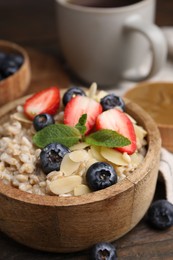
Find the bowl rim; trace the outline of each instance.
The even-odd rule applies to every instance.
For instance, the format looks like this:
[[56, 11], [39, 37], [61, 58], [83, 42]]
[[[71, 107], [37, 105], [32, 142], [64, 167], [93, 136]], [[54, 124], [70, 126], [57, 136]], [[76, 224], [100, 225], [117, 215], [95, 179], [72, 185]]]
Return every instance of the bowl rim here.
[[[156, 124], [149, 114], [148, 114], [140, 107], [136, 104], [125, 98], [126, 105], [127, 109], [127, 113], [137, 113], [134, 111], [138, 111], [138, 113], [134, 118], [138, 122], [144, 126], [147, 131], [148, 135], [148, 147], [146, 155], [144, 159], [140, 165], [134, 170], [133, 175], [129, 175], [121, 181], [116, 184], [109, 187], [105, 189], [93, 192], [80, 196], [62, 197], [47, 195], [40, 195], [28, 193], [6, 184], [4, 184], [0, 179], [0, 194], [8, 198], [24, 202], [30, 204], [38, 205], [43, 206], [65, 207], [74, 206], [80, 206], [89, 204], [94, 203], [105, 200], [111, 197], [118, 196], [130, 188], [133, 188], [137, 182], [144, 178], [148, 172], [148, 165], [151, 165], [153, 162], [153, 149], [159, 153], [160, 153], [161, 143], [160, 133], [159, 132]], [[0, 118], [4, 116], [11, 111], [18, 105], [22, 105], [25, 101], [31, 94], [8, 103], [0, 108]], [[144, 174], [138, 174], [139, 171], [144, 168], [147, 170], [142, 172]], [[127, 188], [127, 189], [122, 189], [123, 186]]]
[[3, 78], [0, 82], [0, 85], [4, 84], [2, 83], [13, 77], [16, 77], [17, 74], [21, 72], [26, 65], [27, 64], [29, 64], [29, 57], [27, 51], [20, 45], [14, 42], [12, 42], [5, 40], [0, 40], [0, 52], [3, 48], [5, 49], [7, 48], [8, 49], [15, 52], [20, 53], [23, 57], [24, 59], [22, 64], [17, 71], [13, 74], [4, 79]]

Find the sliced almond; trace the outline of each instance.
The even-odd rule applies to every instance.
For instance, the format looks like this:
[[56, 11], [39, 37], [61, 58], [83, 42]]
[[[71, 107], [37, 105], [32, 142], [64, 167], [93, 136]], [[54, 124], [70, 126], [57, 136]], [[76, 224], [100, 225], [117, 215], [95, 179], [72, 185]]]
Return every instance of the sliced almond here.
[[19, 112], [17, 112], [13, 114], [12, 117], [18, 121], [21, 122], [29, 124], [32, 124], [32, 121], [27, 118], [24, 114], [25, 113]]
[[144, 158], [142, 154], [138, 153], [132, 153], [134, 154], [130, 155], [131, 159], [131, 163], [135, 169], [141, 162], [142, 162]]
[[97, 90], [97, 84], [94, 82], [93, 82], [90, 87], [88, 95], [90, 98], [94, 98], [96, 94]]
[[100, 92], [96, 95], [95, 100], [98, 102], [100, 102], [101, 99], [107, 95], [108, 95], [108, 92], [101, 90], [102, 91], [98, 91]]
[[54, 180], [59, 178], [63, 176], [63, 173], [60, 171], [54, 171], [50, 172], [47, 176], [47, 180], [53, 181]]
[[74, 175], [72, 176], [65, 177], [51, 182], [50, 181], [49, 187], [51, 192], [52, 192], [57, 195], [68, 193], [74, 190], [75, 187], [82, 183], [82, 178], [80, 176]]
[[83, 184], [81, 184], [77, 185], [74, 189], [74, 195], [77, 196], [83, 195], [91, 192], [88, 186]]
[[92, 158], [93, 156], [96, 160], [100, 161], [104, 161], [104, 158], [101, 153], [101, 148], [97, 146], [91, 146], [91, 150]]
[[64, 173], [65, 176], [69, 176], [75, 172], [79, 167], [80, 166], [80, 162], [75, 162], [71, 160], [69, 156], [70, 154], [71, 153], [67, 153], [64, 157], [61, 163], [60, 170], [60, 171]]
[[141, 140], [145, 139], [144, 138], [147, 134], [146, 130], [142, 127], [137, 125], [134, 125], [134, 129], [137, 137], [138, 138]]
[[98, 162], [95, 158], [91, 158], [87, 161], [86, 165], [86, 169], [87, 169], [93, 164], [97, 162]]
[[122, 153], [114, 149], [103, 147], [101, 149], [101, 154], [105, 159], [114, 164], [119, 165], [128, 165], [128, 163], [124, 158]]
[[71, 151], [85, 149], [86, 147], [90, 147], [88, 146], [90, 145], [84, 142], [80, 142], [82, 143], [79, 143], [70, 147], [70, 149]]
[[81, 162], [85, 161], [89, 159], [89, 156], [86, 150], [76, 150], [78, 151], [74, 151], [70, 153], [69, 154], [69, 158], [74, 162]]

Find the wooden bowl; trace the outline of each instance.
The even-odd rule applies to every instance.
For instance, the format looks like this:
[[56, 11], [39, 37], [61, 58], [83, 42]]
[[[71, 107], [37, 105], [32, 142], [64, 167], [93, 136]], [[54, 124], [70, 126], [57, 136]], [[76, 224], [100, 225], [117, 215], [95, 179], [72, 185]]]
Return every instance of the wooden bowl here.
[[147, 112], [150, 114], [157, 124], [160, 131], [161, 136], [162, 140], [162, 146], [169, 150], [171, 152], [173, 152], [173, 119], [172, 115], [173, 111], [173, 81], [172, 83], [166, 82], [145, 82], [137, 85], [125, 93], [125, 97], [131, 100], [142, 107]]
[[29, 58], [27, 53], [24, 48], [14, 43], [2, 40], [0, 40], [0, 51], [3, 51], [9, 53], [20, 54], [24, 57], [24, 61], [20, 68], [17, 71], [17, 72], [10, 76], [0, 81], [0, 105], [6, 104], [6, 103], [15, 99], [21, 97], [28, 87], [31, 79], [31, 72]]
[[[136, 119], [138, 123], [144, 127], [148, 133], [147, 137], [148, 145], [146, 157], [136, 170], [120, 182], [106, 189], [75, 197], [64, 197], [37, 195], [27, 193], [0, 182], [0, 230], [15, 240], [27, 246], [37, 249], [54, 252], [72, 252], [86, 249], [98, 242], [103, 241], [112, 241], [124, 235], [128, 232], [139, 222], [146, 212], [153, 198], [157, 180], [161, 146], [160, 135], [157, 127], [152, 118], [139, 107], [135, 104], [127, 100], [127, 112]], [[9, 115], [17, 104], [24, 104], [25, 97], [7, 105], [0, 109], [0, 123], [7, 121]]]

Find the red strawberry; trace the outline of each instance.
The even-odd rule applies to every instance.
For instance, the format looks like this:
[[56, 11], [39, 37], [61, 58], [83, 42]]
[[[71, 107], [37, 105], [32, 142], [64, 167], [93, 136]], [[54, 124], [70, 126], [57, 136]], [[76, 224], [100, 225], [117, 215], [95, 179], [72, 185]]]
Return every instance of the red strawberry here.
[[127, 152], [128, 154], [132, 154], [135, 152], [136, 148], [136, 136], [133, 125], [131, 121], [127, 115], [123, 112], [115, 108], [111, 109], [110, 109], [102, 113], [97, 117], [96, 124], [96, 128], [97, 130], [102, 129], [108, 129], [117, 131], [117, 132], [126, 137], [131, 141], [131, 144], [127, 146], [117, 148], [115, 148], [121, 152]]
[[96, 119], [98, 115], [102, 112], [102, 107], [99, 103], [92, 99], [88, 97], [84, 96], [77, 96], [73, 98], [67, 103], [67, 104], [64, 111], [64, 124], [66, 124], [70, 126], [74, 126], [78, 123], [79, 119], [83, 114], [87, 114], [86, 129], [87, 127], [86, 134], [92, 129], [95, 124]]
[[24, 112], [28, 118], [32, 119], [37, 115], [41, 113], [55, 114], [58, 108], [59, 108], [60, 100], [60, 90], [56, 87], [49, 87], [51, 88], [47, 88], [33, 95], [25, 101], [24, 108]]

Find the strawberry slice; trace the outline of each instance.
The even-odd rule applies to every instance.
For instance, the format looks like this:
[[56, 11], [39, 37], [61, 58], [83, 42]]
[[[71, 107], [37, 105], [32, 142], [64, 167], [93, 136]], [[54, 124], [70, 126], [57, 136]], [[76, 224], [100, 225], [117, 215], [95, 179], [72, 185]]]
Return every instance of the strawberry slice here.
[[84, 96], [77, 96], [73, 98], [67, 103], [67, 104], [64, 111], [64, 124], [66, 124], [70, 126], [74, 126], [78, 123], [79, 119], [83, 114], [87, 114], [86, 128], [87, 128], [86, 132], [85, 134], [89, 133], [95, 124], [96, 119], [98, 115], [102, 112], [102, 107], [99, 103], [92, 99], [88, 97]]
[[32, 120], [35, 116], [41, 113], [45, 113], [52, 114], [52, 115], [56, 113], [58, 108], [59, 108], [60, 102], [60, 91], [57, 87], [53, 86], [54, 87], [47, 88], [33, 95], [25, 101], [24, 108], [24, 112], [27, 117]]
[[121, 152], [127, 152], [128, 154], [132, 154], [135, 152], [136, 148], [136, 136], [133, 125], [131, 121], [127, 115], [123, 112], [115, 108], [111, 109], [110, 109], [102, 113], [97, 117], [96, 124], [96, 128], [97, 130], [102, 129], [108, 129], [117, 131], [120, 134], [128, 138], [131, 142], [131, 144], [127, 146], [117, 148], [115, 148]]

